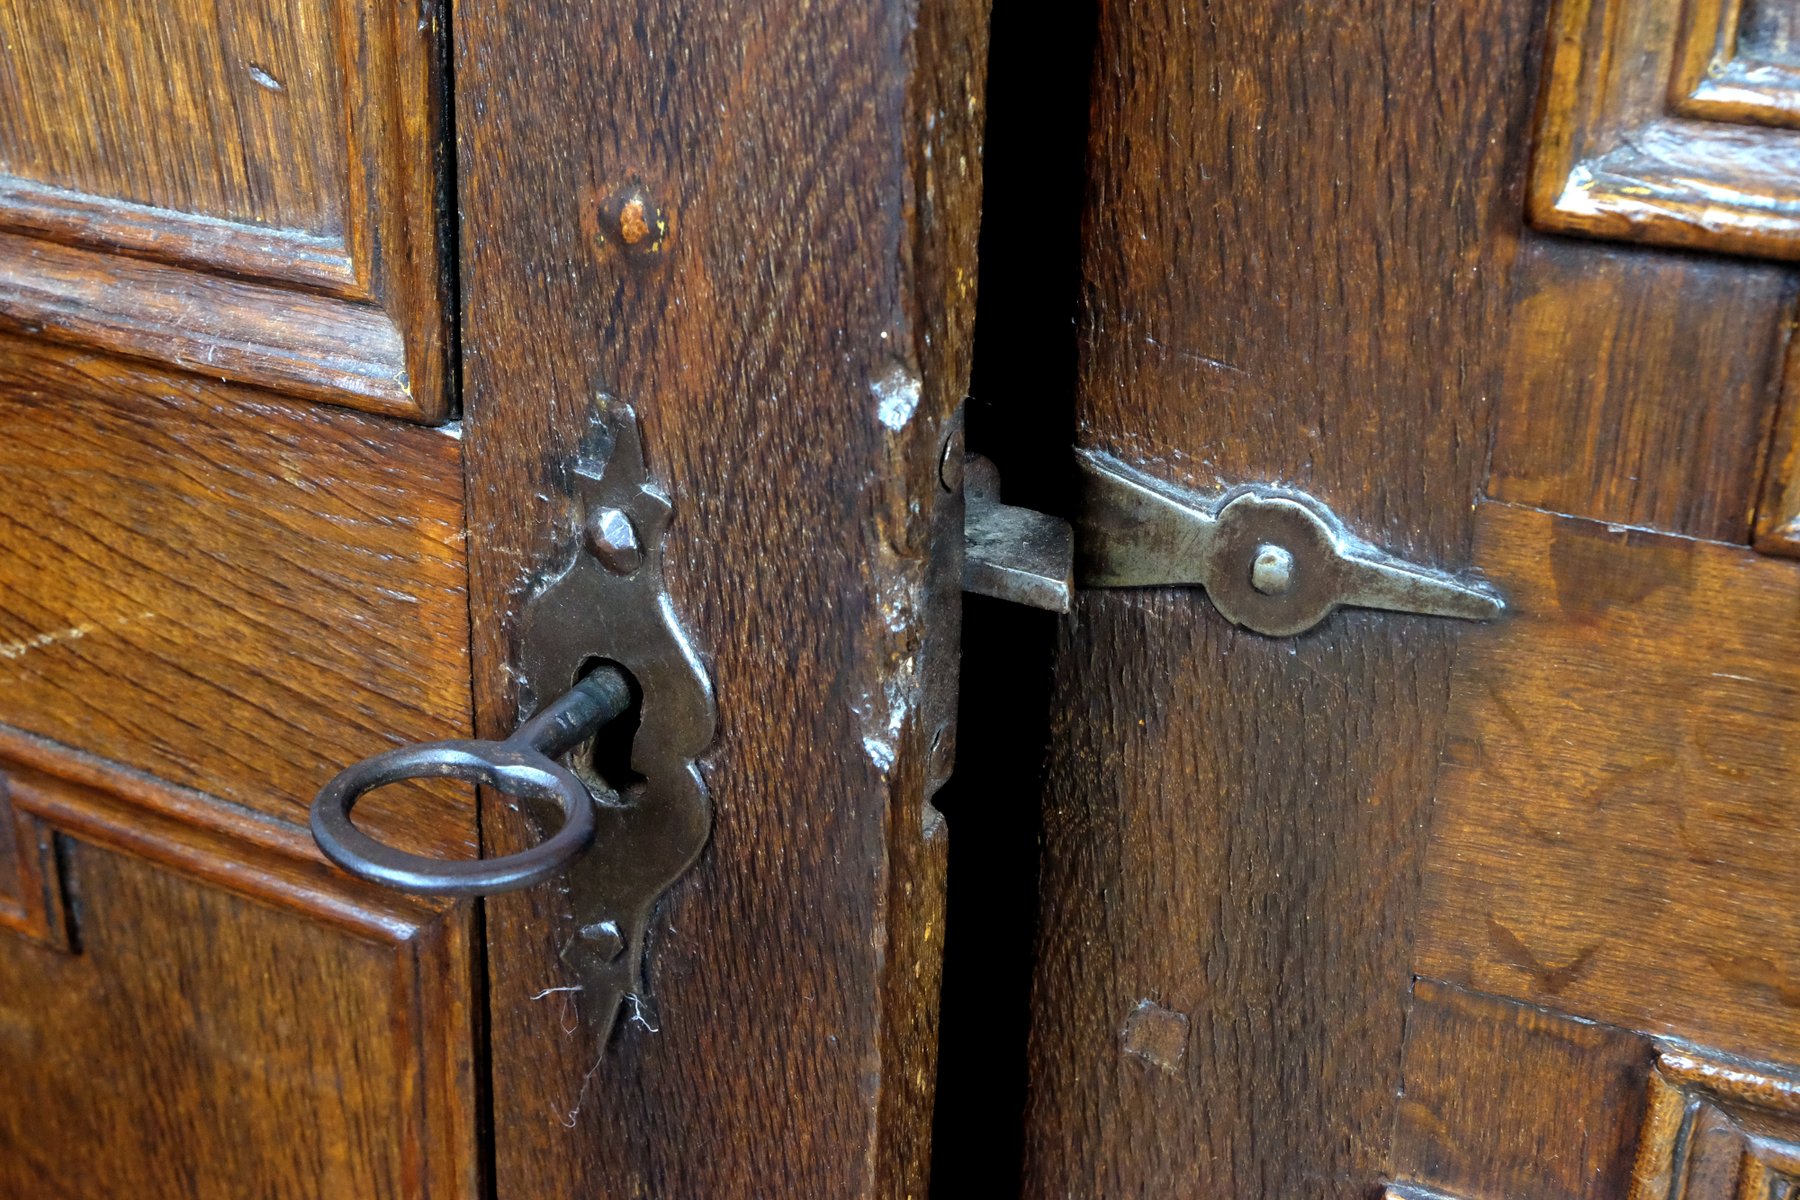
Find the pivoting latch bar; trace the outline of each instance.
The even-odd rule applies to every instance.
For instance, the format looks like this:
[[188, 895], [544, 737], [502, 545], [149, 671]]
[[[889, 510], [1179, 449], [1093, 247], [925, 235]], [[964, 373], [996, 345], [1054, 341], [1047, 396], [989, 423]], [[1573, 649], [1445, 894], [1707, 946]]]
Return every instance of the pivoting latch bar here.
[[1290, 636], [1311, 629], [1338, 607], [1358, 607], [1473, 620], [1493, 619], [1504, 613], [1504, 599], [1488, 585], [1402, 560], [1356, 538], [1326, 505], [1304, 492], [1261, 485], [1240, 487], [1209, 498], [1157, 481], [1098, 451], [1078, 450], [1082, 490], [1075, 530], [1077, 583], [1086, 587], [1203, 586], [1219, 612], [1236, 624], [1270, 636]]

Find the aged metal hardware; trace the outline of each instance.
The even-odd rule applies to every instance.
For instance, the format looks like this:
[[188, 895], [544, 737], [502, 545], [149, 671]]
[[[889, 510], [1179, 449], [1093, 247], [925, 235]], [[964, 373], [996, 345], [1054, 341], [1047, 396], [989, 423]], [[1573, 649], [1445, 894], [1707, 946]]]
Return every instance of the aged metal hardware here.
[[[710, 683], [672, 611], [662, 576], [661, 543], [672, 505], [648, 474], [637, 421], [629, 406], [613, 404], [600, 410], [568, 481], [570, 561], [531, 596], [522, 613], [519, 670], [522, 712], [538, 712], [505, 742], [449, 742], [394, 750], [349, 768], [322, 791], [313, 808], [313, 834], [329, 858], [351, 872], [406, 890], [468, 896], [510, 890], [564, 873], [567, 923], [557, 930], [562, 956], [578, 983], [577, 1005], [592, 1029], [609, 1034], [628, 995], [638, 1015], [653, 1021], [645, 980], [647, 933], [655, 903], [698, 857], [710, 834], [711, 806], [694, 761], [712, 739], [716, 718]], [[351, 827], [348, 814], [357, 797], [376, 786], [422, 775], [452, 775], [517, 796], [531, 819], [558, 832], [530, 850], [494, 859], [449, 862], [404, 855]], [[599, 771], [593, 737], [628, 709], [635, 694], [640, 709], [629, 747], [631, 779], [603, 780]], [[548, 760], [567, 752], [567, 768]]]
[[1073, 533], [1068, 522], [1048, 514], [1000, 503], [1000, 478], [996, 466], [986, 458], [970, 455], [964, 460], [963, 477], [965, 502], [963, 590], [1065, 614], [1070, 610], [1073, 588]]
[[1495, 618], [1505, 610], [1501, 596], [1486, 586], [1400, 560], [1353, 537], [1326, 505], [1301, 492], [1264, 486], [1241, 487], [1216, 497], [1201, 497], [1153, 479], [1099, 452], [1078, 450], [1083, 489], [1076, 529], [1078, 583], [1088, 587], [1124, 587], [1188, 584], [1204, 586], [1218, 611], [1236, 624], [1270, 636], [1290, 636], [1312, 628], [1337, 607], [1352, 606], [1478, 620]]
[[[663, 578], [662, 543], [672, 504], [649, 475], [636, 416], [624, 405], [615, 405], [600, 414], [571, 478], [574, 517], [583, 544], [564, 571], [538, 591], [523, 612], [519, 666], [526, 698], [556, 695], [596, 660], [619, 664], [636, 680], [641, 694], [640, 722], [630, 744], [630, 769], [639, 779], [620, 783], [621, 804], [598, 807], [595, 845], [567, 876], [570, 923], [558, 931], [562, 956], [582, 990], [576, 1000], [585, 1020], [597, 1029], [610, 1030], [627, 996], [633, 997], [635, 1014], [654, 1022], [645, 976], [647, 934], [656, 901], [696, 860], [711, 833], [711, 806], [694, 761], [712, 740], [717, 717], [710, 682], [671, 607]], [[526, 797], [526, 811], [545, 826], [555, 819], [555, 810], [542, 800]], [[591, 753], [576, 757], [574, 770], [596, 788], [606, 786], [595, 774]]]
[[[629, 682], [616, 668], [599, 668], [503, 741], [451, 740], [402, 747], [361, 761], [335, 776], [317, 796], [310, 811], [313, 838], [328, 858], [351, 874], [401, 890], [427, 894], [466, 896], [502, 893], [537, 884], [565, 869], [592, 845], [596, 831], [596, 807], [619, 800], [609, 789], [591, 795], [588, 784], [554, 761], [628, 709], [632, 698]], [[358, 799], [368, 792], [409, 778], [450, 777], [553, 804], [561, 813], [561, 828], [545, 841], [515, 854], [480, 860], [443, 860], [406, 853], [375, 840], [352, 825], [349, 814]]]

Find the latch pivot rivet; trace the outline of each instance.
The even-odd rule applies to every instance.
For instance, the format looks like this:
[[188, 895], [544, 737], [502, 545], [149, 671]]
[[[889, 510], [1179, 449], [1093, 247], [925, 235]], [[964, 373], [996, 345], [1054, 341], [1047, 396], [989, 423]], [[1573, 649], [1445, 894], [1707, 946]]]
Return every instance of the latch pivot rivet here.
[[1260, 593], [1273, 596], [1286, 593], [1292, 585], [1294, 560], [1291, 552], [1281, 546], [1273, 544], [1264, 544], [1258, 547], [1251, 569], [1251, 585]]
[[636, 570], [643, 560], [644, 553], [635, 527], [626, 513], [618, 508], [602, 507], [589, 513], [585, 531], [588, 548], [610, 570], [617, 574], [626, 575]]

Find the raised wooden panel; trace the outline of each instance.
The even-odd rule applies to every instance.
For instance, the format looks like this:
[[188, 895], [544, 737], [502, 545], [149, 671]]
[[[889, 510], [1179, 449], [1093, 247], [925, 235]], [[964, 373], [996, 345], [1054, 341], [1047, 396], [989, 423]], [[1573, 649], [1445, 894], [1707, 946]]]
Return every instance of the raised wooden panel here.
[[1474, 994], [1430, 980], [1416, 983], [1407, 1020], [1402, 1095], [1395, 1136], [1393, 1176], [1409, 1196], [1437, 1193], [1477, 1200], [1617, 1200], [1631, 1177], [1650, 1053], [1646, 1040], [1631, 1033], [1496, 997]]
[[[462, 735], [469, 729], [468, 635], [460, 442], [448, 434], [326, 408], [276, 404], [250, 391], [132, 367], [111, 357], [61, 352], [39, 341], [0, 341], [0, 721], [290, 822], [302, 822], [312, 793], [341, 766], [402, 742]], [[454, 789], [404, 785], [374, 796], [366, 820], [401, 841], [440, 853], [470, 853], [475, 841], [473, 801]]]
[[[1782, 0], [1559, 0], [1552, 13], [1531, 176], [1529, 210], [1535, 224], [1550, 230], [1780, 258], [1800, 258], [1800, 129], [1789, 128], [1800, 105], [1793, 59], [1759, 13], [1785, 11]], [[1756, 81], [1752, 93], [1739, 86], [1746, 79]]]
[[1800, 1193], [1800, 1076], [1786, 1069], [1707, 1055], [1674, 1046], [1661, 1049], [1649, 1085], [1649, 1099], [1628, 1200], [1790, 1200]]
[[345, 226], [345, 88], [336, 53], [338, 16], [346, 10], [334, 0], [227, 0], [219, 5], [151, 0], [90, 0], [78, 5], [9, 0], [0, 5], [0, 122], [0, 171], [17, 179], [185, 214], [318, 234], [341, 233]]
[[59, 833], [78, 932], [75, 954], [58, 954], [19, 938], [0, 941], [0, 1194], [46, 1196], [473, 1197], [480, 1177], [473, 1102], [474, 996], [467, 907], [424, 905], [359, 883], [327, 867], [301, 835], [243, 813], [173, 806], [166, 787], [102, 765], [55, 763], [69, 778], [23, 762], [33, 751], [13, 738], [0, 744], [18, 806]]
[[1457, 665], [1419, 929], [1418, 973], [1629, 1027], [1701, 1040], [1733, 1052], [1800, 1061], [1800, 619], [1800, 568], [1741, 549], [1489, 504], [1478, 509], [1476, 559], [1509, 596], [1511, 614], [1493, 626], [1469, 630]]
[[226, 0], [104, 0], [83, 6], [0, 0], [0, 229], [16, 236], [0, 238], [0, 325], [314, 399], [429, 421], [448, 413], [439, 167], [442, 33], [433, 5], [414, 11], [369, 0]]
[[1800, 338], [1792, 338], [1789, 344], [1779, 409], [1755, 526], [1755, 546], [1766, 553], [1800, 558]]
[[1488, 487], [1489, 496], [1571, 514], [1728, 541], [1747, 541], [1761, 481], [1767, 436], [1791, 320], [1796, 284], [1787, 269], [1535, 236], [1527, 238], [1515, 267], [1515, 293]]

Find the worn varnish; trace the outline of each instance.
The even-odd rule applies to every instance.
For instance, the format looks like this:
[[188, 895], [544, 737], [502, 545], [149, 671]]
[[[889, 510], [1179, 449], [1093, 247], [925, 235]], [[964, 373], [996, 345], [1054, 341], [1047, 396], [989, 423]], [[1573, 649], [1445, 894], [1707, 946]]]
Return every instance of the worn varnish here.
[[[922, 665], [933, 602], [928, 561], [945, 422], [966, 384], [984, 39], [980, 4], [764, 0], [745, 5], [639, 0], [609, 6], [604, 20], [565, 4], [476, 2], [460, 6], [456, 31], [465, 386], [478, 725], [487, 734], [511, 727], [515, 697], [505, 676], [524, 592], [569, 551], [560, 481], [598, 397], [617, 397], [642, 415], [649, 466], [675, 500], [665, 559], [673, 604], [706, 657], [718, 695], [719, 737], [701, 766], [715, 809], [712, 842], [655, 921], [645, 1008], [630, 1007], [610, 1047], [584, 1032], [555, 951], [568, 929], [553, 889], [488, 902], [496, 1184], [501, 1195], [923, 1196], [944, 829], [928, 802], [935, 705]], [[496, 803], [485, 826], [493, 850], [515, 847], [527, 833]]]
[[1472, 633], [1459, 663], [1426, 885], [1418, 962], [1421, 973], [1615, 1024], [1685, 1037], [1748, 1056], [1800, 1063], [1800, 801], [1793, 783], [1800, 761], [1793, 725], [1800, 714], [1800, 578], [1793, 564], [1730, 548], [1487, 504], [1480, 511], [1477, 557], [1509, 595], [1514, 615], [1502, 625]]
[[1800, 256], [1800, 129], [1792, 127], [1800, 107], [1800, 72], [1790, 55], [1752, 23], [1753, 11], [1781, 12], [1785, 5], [1728, 0], [1557, 0], [1551, 13], [1529, 196], [1531, 218], [1542, 229], [1789, 260]]
[[444, 25], [435, 5], [398, 6], [355, 0], [305, 4], [289, 0], [105, 0], [81, 5], [3, 0], [0, 14], [0, 232], [0, 327], [323, 401], [416, 420], [441, 421], [450, 411], [444, 151]]
[[[469, 728], [468, 631], [460, 445], [452, 436], [335, 410], [283, 406], [262, 396], [21, 339], [0, 341], [0, 634], [0, 721], [289, 822], [302, 823], [313, 792], [343, 765], [402, 742], [456, 736]], [[475, 839], [472, 800], [451, 789], [407, 785], [385, 791], [367, 805], [370, 827], [421, 849], [467, 855]]]

